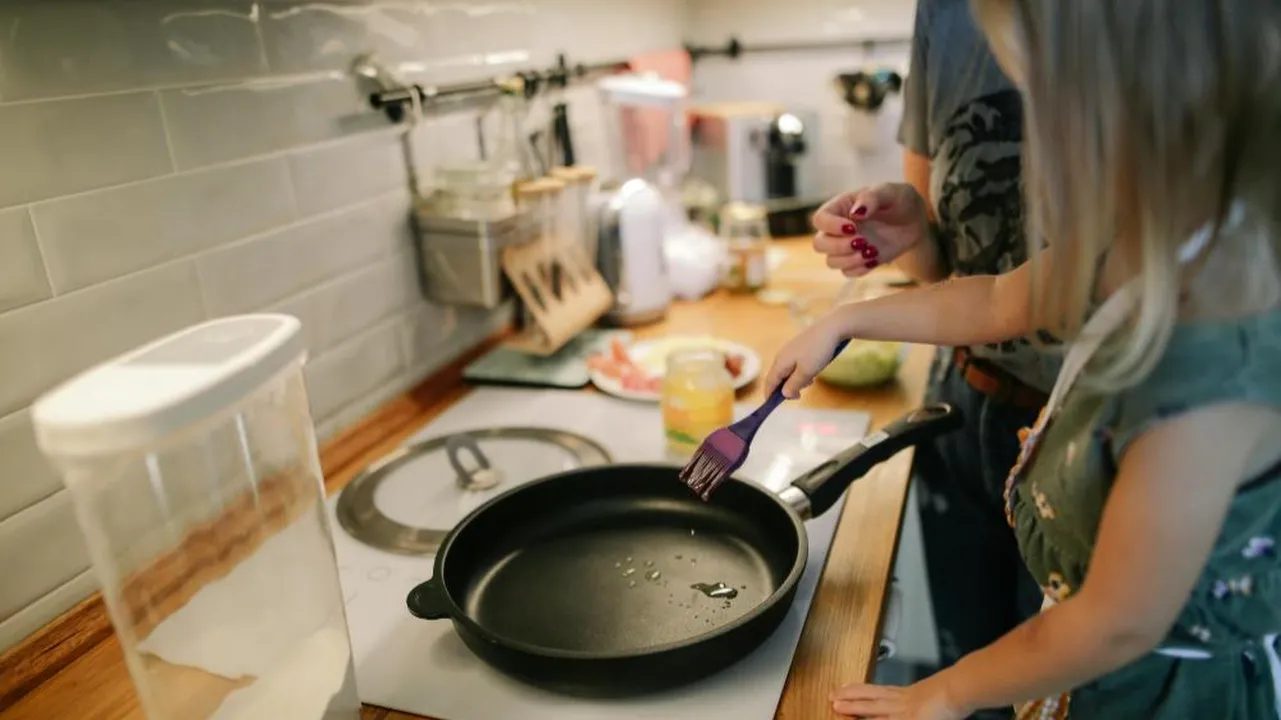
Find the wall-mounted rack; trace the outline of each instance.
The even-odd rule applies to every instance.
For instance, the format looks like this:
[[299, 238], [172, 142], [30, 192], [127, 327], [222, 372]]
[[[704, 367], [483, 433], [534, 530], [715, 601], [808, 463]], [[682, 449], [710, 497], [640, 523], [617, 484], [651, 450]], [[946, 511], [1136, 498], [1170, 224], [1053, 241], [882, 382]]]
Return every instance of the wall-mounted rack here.
[[[418, 84], [402, 86], [372, 69], [368, 57], [358, 61], [357, 73], [377, 80], [379, 89], [369, 94], [370, 106], [384, 112], [392, 122], [401, 122], [413, 104], [415, 96], [424, 110], [444, 105], [489, 100], [504, 94], [521, 93], [528, 98], [549, 89], [559, 89], [596, 76], [630, 70], [630, 61], [624, 60], [571, 64], [562, 53], [554, 66], [545, 69], [520, 71], [480, 80], [444, 85], [425, 86]], [[884, 46], [909, 45], [912, 38], [905, 36], [889, 36], [881, 38], [834, 39], [804, 41], [743, 44], [738, 38], [733, 36], [722, 46], [685, 45], [685, 49], [693, 61], [715, 56], [737, 59], [745, 54], [840, 50], [860, 47], [867, 51]]]
[[384, 112], [393, 123], [401, 121], [413, 104], [415, 93], [422, 108], [426, 109], [445, 104], [491, 99], [504, 94], [522, 93], [527, 99], [547, 90], [563, 88], [598, 75], [629, 70], [628, 61], [616, 61], [569, 64], [563, 54], [558, 56], [556, 65], [546, 69], [521, 71], [481, 80], [438, 86], [413, 85], [397, 87], [386, 85], [368, 96], [371, 107]]
[[725, 44], [720, 46], [704, 46], [688, 44], [684, 47], [693, 61], [712, 56], [725, 57], [736, 59], [745, 54], [845, 50], [857, 47], [867, 50], [888, 46], [909, 45], [911, 41], [910, 36], [893, 36], [850, 39], [832, 39], [776, 42], [765, 42], [744, 44], [736, 37], [732, 36]]

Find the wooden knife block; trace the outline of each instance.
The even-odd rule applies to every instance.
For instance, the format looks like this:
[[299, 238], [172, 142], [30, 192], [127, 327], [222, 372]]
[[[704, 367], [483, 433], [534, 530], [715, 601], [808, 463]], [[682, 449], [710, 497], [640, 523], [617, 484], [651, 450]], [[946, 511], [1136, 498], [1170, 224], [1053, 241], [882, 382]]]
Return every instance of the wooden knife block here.
[[552, 355], [574, 337], [591, 326], [610, 309], [613, 303], [612, 293], [583, 248], [560, 242], [550, 243], [537, 240], [522, 245], [505, 248], [502, 257], [503, 269], [534, 321], [520, 336], [508, 341], [509, 346], [527, 353], [543, 356]]

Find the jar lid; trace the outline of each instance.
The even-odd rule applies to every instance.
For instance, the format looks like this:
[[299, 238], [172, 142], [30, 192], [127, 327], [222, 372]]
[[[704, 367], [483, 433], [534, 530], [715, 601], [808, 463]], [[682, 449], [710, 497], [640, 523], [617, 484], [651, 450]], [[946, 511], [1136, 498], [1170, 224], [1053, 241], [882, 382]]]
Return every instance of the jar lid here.
[[551, 169], [550, 173], [552, 177], [562, 180], [568, 183], [588, 183], [595, 179], [598, 175], [595, 168], [584, 166], [575, 166], [569, 167], [563, 166], [559, 166]]
[[564, 190], [566, 182], [552, 177], [544, 177], [518, 183], [515, 188], [515, 192], [518, 198], [531, 198], [556, 194]]
[[48, 455], [59, 457], [86, 457], [134, 451], [154, 445], [173, 434], [234, 407], [289, 367], [303, 362], [306, 353], [297, 319], [289, 315], [263, 314], [222, 318], [189, 327], [85, 371], [43, 395], [31, 408], [37, 444]]
[[402, 448], [355, 477], [340, 494], [335, 512], [339, 523], [354, 539], [376, 548], [402, 554], [417, 555], [434, 553], [447, 534], [462, 518], [492, 497], [524, 483], [564, 471], [608, 464], [612, 459], [604, 447], [578, 434], [547, 428], [513, 427], [475, 430], [436, 437]]
[[740, 202], [730, 202], [725, 205], [722, 211], [726, 218], [738, 221], [748, 221], [765, 220], [767, 212], [764, 205]]

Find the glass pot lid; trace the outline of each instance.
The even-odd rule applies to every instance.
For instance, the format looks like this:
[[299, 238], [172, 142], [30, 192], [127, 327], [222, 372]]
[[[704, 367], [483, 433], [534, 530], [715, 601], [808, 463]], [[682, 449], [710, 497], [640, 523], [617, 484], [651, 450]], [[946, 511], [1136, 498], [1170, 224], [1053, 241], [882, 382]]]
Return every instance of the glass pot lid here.
[[612, 456], [596, 442], [577, 434], [548, 428], [516, 427], [475, 430], [436, 437], [399, 449], [356, 476], [339, 495], [336, 511], [339, 524], [356, 540], [379, 549], [409, 555], [433, 554], [457, 522], [494, 496], [525, 483], [565, 471], [609, 464]]

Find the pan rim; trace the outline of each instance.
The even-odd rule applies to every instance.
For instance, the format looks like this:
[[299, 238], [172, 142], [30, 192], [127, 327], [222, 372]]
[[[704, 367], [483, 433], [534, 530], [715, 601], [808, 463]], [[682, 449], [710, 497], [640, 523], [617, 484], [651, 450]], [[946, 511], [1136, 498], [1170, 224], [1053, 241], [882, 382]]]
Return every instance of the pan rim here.
[[[769, 498], [791, 521], [798, 547], [797, 555], [788, 574], [771, 594], [745, 614], [710, 631], [681, 640], [632, 651], [590, 651], [549, 648], [503, 637], [487, 629], [462, 609], [445, 581], [444, 568], [454, 541], [464, 529], [490, 507], [524, 491], [586, 472], [598, 472], [603, 470], [654, 469], [678, 471], [680, 466], [664, 463], [619, 463], [612, 465], [573, 469], [514, 487], [494, 497], [471, 512], [452, 529], [439, 548], [434, 563], [432, 580], [438, 580], [439, 589], [449, 611], [448, 618], [485, 641], [532, 656], [558, 660], [627, 660], [644, 658], [689, 648], [737, 631], [774, 609], [784, 598], [793, 592], [808, 565], [809, 555], [808, 532], [801, 517], [776, 492], [753, 482], [733, 476], [726, 481], [748, 486], [754, 491]], [[673, 482], [679, 482], [674, 475]]]

